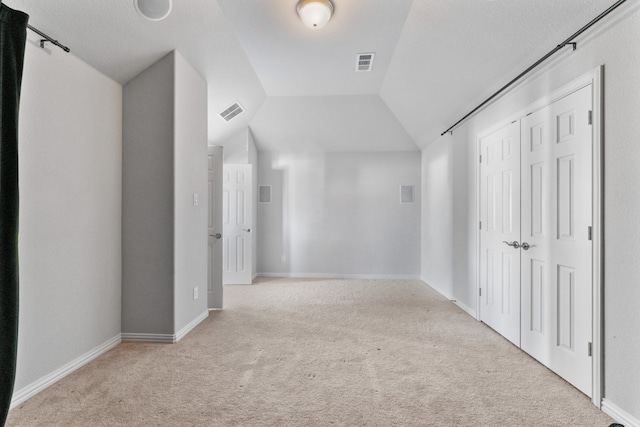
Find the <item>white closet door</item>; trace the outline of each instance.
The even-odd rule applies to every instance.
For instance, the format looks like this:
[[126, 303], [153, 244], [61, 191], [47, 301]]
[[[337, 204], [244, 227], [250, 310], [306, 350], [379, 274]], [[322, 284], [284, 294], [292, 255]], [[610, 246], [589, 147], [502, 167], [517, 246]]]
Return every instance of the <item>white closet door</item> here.
[[522, 190], [522, 209], [521, 238], [525, 246], [521, 249], [522, 317], [521, 348], [550, 368], [587, 395], [592, 395], [592, 363], [589, 350], [592, 333], [592, 243], [590, 239], [590, 229], [592, 222], [592, 128], [588, 114], [592, 108], [592, 87], [588, 86], [522, 119], [522, 164], [521, 168]]
[[481, 223], [480, 312], [482, 321], [515, 344], [520, 346], [520, 250], [516, 247], [517, 243], [510, 246], [506, 243], [520, 242], [520, 122], [515, 122], [481, 139], [480, 144], [482, 156], [481, 167]]
[[253, 279], [252, 266], [252, 211], [253, 207], [252, 184], [252, 165], [224, 165], [223, 172], [223, 280], [223, 284], [251, 284]]

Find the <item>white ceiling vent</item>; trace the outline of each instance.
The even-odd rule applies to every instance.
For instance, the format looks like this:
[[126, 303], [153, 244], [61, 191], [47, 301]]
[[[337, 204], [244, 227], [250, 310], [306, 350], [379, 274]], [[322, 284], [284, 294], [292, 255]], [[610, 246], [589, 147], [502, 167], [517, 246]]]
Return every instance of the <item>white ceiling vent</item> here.
[[376, 53], [362, 53], [357, 55], [356, 72], [362, 72], [371, 71], [375, 54]]
[[240, 102], [235, 102], [219, 114], [219, 116], [228, 122], [229, 121], [241, 113], [244, 112], [244, 108], [238, 103]]

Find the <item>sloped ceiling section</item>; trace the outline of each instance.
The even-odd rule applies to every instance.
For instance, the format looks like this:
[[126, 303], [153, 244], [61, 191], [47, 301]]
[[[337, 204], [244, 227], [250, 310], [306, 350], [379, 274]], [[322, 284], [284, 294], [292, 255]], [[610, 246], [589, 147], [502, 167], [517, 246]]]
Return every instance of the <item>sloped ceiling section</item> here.
[[[24, 11], [30, 15], [30, 24], [57, 39], [71, 48], [71, 53], [118, 82], [124, 84], [171, 51], [178, 50], [187, 60], [208, 82], [209, 141], [219, 141], [225, 139], [247, 125], [266, 97], [261, 84], [234, 32], [233, 28], [223, 14], [217, 2], [209, 0], [174, 0], [171, 13], [165, 20], [154, 22], [142, 18], [135, 10], [133, 0], [106, 1], [100, 0], [55, 0], [39, 1], [3, 0], [8, 6]], [[247, 113], [228, 123], [217, 114], [237, 100], [247, 109]]]
[[[526, 0], [414, 0], [380, 93], [382, 97], [416, 143], [422, 148], [437, 139], [442, 132], [531, 65], [610, 6], [612, 0], [538, 0], [534, 1]], [[568, 48], [557, 55], [570, 55], [572, 49]]]
[[[323, 30], [308, 30], [296, 15], [297, 0], [174, 0], [171, 14], [164, 21], [150, 22], [137, 14], [132, 0], [109, 1], [93, 0], [49, 0], [45, 1], [3, 0], [9, 6], [29, 13], [31, 24], [71, 47], [73, 54], [122, 84], [174, 49], [178, 50], [208, 82], [209, 112], [209, 144], [218, 144], [250, 125], [261, 150], [307, 149], [337, 151], [390, 151], [417, 150], [436, 140], [442, 131], [570, 35], [613, 4], [612, 0], [334, 0], [335, 14]], [[375, 52], [375, 62], [371, 72], [355, 72], [356, 54]], [[243, 105], [245, 111], [228, 123], [217, 115], [236, 101]]]

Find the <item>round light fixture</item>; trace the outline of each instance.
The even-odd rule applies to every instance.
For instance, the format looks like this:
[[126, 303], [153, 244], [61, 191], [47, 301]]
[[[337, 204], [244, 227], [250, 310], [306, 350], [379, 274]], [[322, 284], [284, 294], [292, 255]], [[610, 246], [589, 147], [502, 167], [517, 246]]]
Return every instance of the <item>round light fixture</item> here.
[[159, 21], [165, 19], [170, 14], [172, 7], [172, 0], [134, 0], [134, 5], [137, 12], [143, 17], [152, 21]]
[[297, 12], [304, 24], [311, 29], [320, 29], [329, 21], [333, 13], [333, 5], [330, 0], [300, 0], [297, 6]]

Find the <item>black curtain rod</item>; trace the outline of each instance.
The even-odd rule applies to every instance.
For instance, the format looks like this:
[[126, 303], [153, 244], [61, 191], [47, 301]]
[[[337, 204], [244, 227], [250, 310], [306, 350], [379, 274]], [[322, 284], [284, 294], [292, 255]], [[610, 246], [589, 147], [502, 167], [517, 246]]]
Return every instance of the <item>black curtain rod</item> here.
[[40, 40], [40, 47], [44, 49], [44, 44], [48, 41], [64, 50], [66, 52], [70, 52], [70, 48], [60, 43], [44, 33], [30, 25], [27, 25], [27, 29], [28, 28], [36, 33], [40, 36], [44, 38]]
[[614, 4], [583, 27], [560, 44], [508, 83], [467, 114], [441, 134], [441, 137], [450, 132], [458, 125], [479, 110], [496, 97], [539, 65], [551, 56], [566, 46], [571, 45], [574, 51], [577, 47], [577, 43], [572, 41], [614, 10], [627, 0], [619, 0]]

